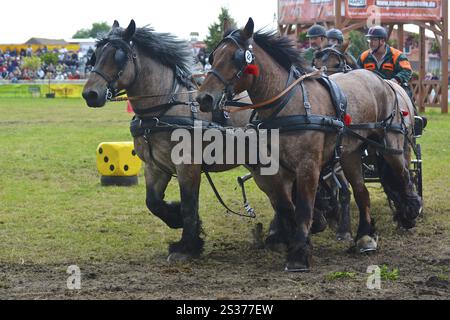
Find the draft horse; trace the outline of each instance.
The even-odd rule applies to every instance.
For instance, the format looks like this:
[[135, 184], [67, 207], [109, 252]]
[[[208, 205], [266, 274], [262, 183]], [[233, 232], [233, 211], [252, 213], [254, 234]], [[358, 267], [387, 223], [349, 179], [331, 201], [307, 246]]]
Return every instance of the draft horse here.
[[[279, 215], [285, 222], [283, 232], [288, 236], [289, 242], [286, 266], [286, 271], [306, 271], [310, 269], [312, 254], [311, 230], [315, 197], [320, 175], [324, 168], [339, 161], [346, 177], [350, 182], [359, 211], [359, 225], [355, 240], [357, 248], [362, 252], [372, 251], [377, 249], [375, 230], [370, 213], [370, 200], [361, 169], [361, 151], [367, 145], [378, 149], [381, 161], [390, 175], [385, 175], [385, 182], [389, 187], [389, 195], [397, 209], [395, 220], [405, 228], [413, 227], [422, 207], [422, 200], [414, 190], [405, 159], [409, 158], [410, 150], [408, 142], [412, 133], [413, 117], [413, 106], [401, 87], [385, 81], [370, 71], [357, 70], [349, 74], [336, 74], [332, 82], [325, 80], [307, 67], [292, 41], [273, 32], [254, 32], [254, 24], [251, 17], [244, 28], [231, 31], [226, 35], [211, 55], [212, 68], [196, 96], [202, 111], [212, 111], [225, 106], [224, 101], [232, 99], [234, 94], [247, 90], [254, 105], [230, 109], [230, 113], [253, 108], [256, 113], [251, 122], [257, 129], [278, 129], [280, 133], [280, 176], [285, 177], [282, 190], [292, 190], [295, 181], [296, 187], [295, 203], [288, 203]], [[338, 91], [332, 83], [337, 83], [346, 97], [347, 103], [343, 103], [343, 98], [336, 97]], [[279, 191], [273, 185], [273, 192]]]

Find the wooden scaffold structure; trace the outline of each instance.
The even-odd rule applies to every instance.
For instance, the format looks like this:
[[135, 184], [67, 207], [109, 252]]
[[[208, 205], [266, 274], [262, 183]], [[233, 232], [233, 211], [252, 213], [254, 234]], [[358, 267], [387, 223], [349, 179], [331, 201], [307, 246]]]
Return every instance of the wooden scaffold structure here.
[[[387, 29], [389, 38], [395, 28], [397, 31], [397, 39], [403, 51], [404, 37], [404, 24], [411, 24], [419, 27], [419, 75], [418, 80], [412, 80], [411, 84], [416, 102], [421, 112], [425, 112], [425, 107], [439, 107], [442, 113], [448, 113], [448, 58], [449, 54], [448, 31], [448, 0], [433, 0], [415, 1], [411, 0], [397, 1], [360, 0], [278, 0], [278, 26], [281, 34], [294, 36], [298, 39], [300, 33], [306, 30], [312, 25], [318, 23], [323, 24], [328, 27], [333, 26], [341, 30], [345, 34], [353, 30], [360, 30], [367, 27], [377, 21]], [[441, 66], [441, 80], [425, 80], [426, 70], [426, 30], [432, 31], [440, 48]]]

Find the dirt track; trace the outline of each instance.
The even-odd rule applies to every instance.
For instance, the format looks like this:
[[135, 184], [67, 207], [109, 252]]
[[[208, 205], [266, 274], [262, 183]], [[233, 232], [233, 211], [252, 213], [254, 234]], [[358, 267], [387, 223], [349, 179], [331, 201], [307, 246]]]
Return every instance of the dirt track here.
[[[334, 249], [321, 244], [315, 246], [314, 255], [314, 266], [310, 273], [293, 274], [283, 272], [283, 255], [272, 253], [262, 249], [254, 249], [250, 243], [234, 243], [230, 240], [207, 247], [201, 260], [182, 265], [167, 265], [164, 254], [153, 256], [153, 261], [117, 261], [104, 264], [81, 264], [82, 289], [78, 291], [67, 290], [66, 282], [69, 275], [66, 272], [68, 265], [37, 265], [21, 264], [0, 266], [0, 299], [212, 299], [450, 299], [449, 267], [450, 263], [450, 246], [442, 239], [447, 239], [446, 231], [436, 225], [433, 231], [424, 238], [418, 230], [412, 233], [400, 235], [395, 234], [387, 239], [380, 238], [380, 251], [369, 256], [346, 252], [347, 244], [333, 244]], [[382, 281], [380, 290], [370, 290], [366, 288], [367, 277], [366, 270], [369, 265], [383, 265], [396, 266], [399, 270], [399, 280]], [[331, 280], [327, 275], [337, 271], [350, 271], [356, 274], [352, 277]]]

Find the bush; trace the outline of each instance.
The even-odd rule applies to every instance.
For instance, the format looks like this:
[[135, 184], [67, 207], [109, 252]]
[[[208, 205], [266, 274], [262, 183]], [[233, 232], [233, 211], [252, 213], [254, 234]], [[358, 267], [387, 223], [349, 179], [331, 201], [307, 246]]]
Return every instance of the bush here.
[[31, 56], [33, 57], [25, 57], [23, 60], [23, 67], [29, 69], [33, 71], [36, 71], [40, 69], [42, 63], [40, 58], [36, 56]]
[[368, 43], [363, 33], [359, 31], [354, 30], [349, 32], [349, 38], [351, 42], [350, 49], [349, 47], [349, 52], [357, 59], [363, 52], [369, 48]]
[[47, 65], [54, 64], [52, 65], [56, 65], [58, 62], [58, 56], [56, 53], [48, 52], [41, 56], [42, 61]]

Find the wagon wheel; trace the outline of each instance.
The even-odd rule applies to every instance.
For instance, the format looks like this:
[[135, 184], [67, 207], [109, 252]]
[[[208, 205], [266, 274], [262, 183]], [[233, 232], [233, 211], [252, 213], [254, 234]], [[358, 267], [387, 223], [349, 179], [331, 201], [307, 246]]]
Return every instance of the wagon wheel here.
[[416, 159], [413, 160], [413, 168], [410, 170], [412, 174], [413, 178], [413, 180], [416, 190], [420, 197], [423, 197], [423, 193], [422, 174], [422, 162], [421, 149], [421, 145], [417, 143], [416, 148]]

